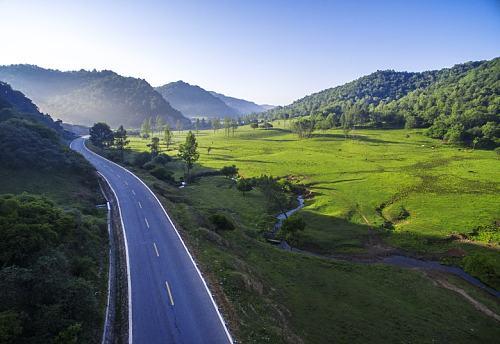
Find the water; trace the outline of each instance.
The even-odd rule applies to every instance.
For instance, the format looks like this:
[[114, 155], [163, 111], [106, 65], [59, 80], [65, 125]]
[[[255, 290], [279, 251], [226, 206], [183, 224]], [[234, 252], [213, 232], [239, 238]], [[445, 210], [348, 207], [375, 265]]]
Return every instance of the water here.
[[[486, 285], [476, 278], [470, 275], [460, 268], [455, 266], [447, 266], [435, 261], [426, 261], [399, 255], [393, 255], [384, 258], [377, 263], [383, 262], [382, 263], [408, 268], [418, 268], [420, 269], [438, 271], [448, 273], [455, 275], [472, 284], [484, 290], [495, 297], [500, 298], [500, 292]], [[277, 221], [272, 232], [273, 236], [277, 233], [286, 218], [290, 216], [297, 211], [304, 207], [304, 200], [302, 196], [298, 196], [297, 199], [300, 205], [286, 212], [286, 216], [282, 213], [277, 216]], [[288, 251], [292, 251], [320, 256], [291, 247], [287, 242], [283, 240], [278, 247]]]
[[500, 292], [483, 284], [480, 280], [470, 275], [460, 268], [459, 267], [443, 265], [438, 262], [434, 261], [426, 261], [408, 257], [404, 256], [394, 255], [382, 259], [383, 263], [402, 267], [413, 268], [417, 268], [421, 269], [438, 271], [453, 274], [460, 277], [471, 284], [481, 288], [497, 298], [500, 298]]

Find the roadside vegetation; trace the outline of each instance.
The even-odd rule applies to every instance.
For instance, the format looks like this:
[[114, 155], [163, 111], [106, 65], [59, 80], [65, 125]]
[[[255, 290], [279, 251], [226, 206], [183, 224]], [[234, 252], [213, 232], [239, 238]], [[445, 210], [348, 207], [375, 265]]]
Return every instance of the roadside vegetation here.
[[6, 84], [0, 82], [0, 305], [0, 343], [98, 343], [101, 338], [107, 292], [107, 232], [105, 211], [96, 209], [96, 205], [105, 202], [100, 195], [98, 183], [91, 166], [79, 155], [68, 148], [64, 140], [72, 138], [70, 134], [63, 131], [58, 122], [54, 122], [49, 116], [41, 114], [33, 104], [19, 92], [14, 91]]
[[[190, 179], [186, 179], [186, 166], [177, 149], [191, 133], [174, 133], [167, 144], [162, 138], [153, 153], [152, 137], [129, 136], [123, 161], [113, 154], [113, 149], [97, 150], [122, 163], [139, 175], [157, 194], [178, 224], [209, 279], [237, 337], [247, 343], [400, 342], [403, 337], [406, 341], [433, 342], [488, 342], [499, 335], [497, 321], [479, 311], [457, 292], [443, 287], [437, 280], [455, 285], [498, 314], [498, 301], [480, 290], [449, 277], [377, 264], [358, 264], [348, 260], [375, 259], [388, 252], [400, 252], [459, 265], [491, 286], [498, 288], [499, 264], [498, 243], [498, 159], [493, 151], [467, 149], [446, 144], [423, 135], [421, 130], [350, 130], [347, 134], [341, 129], [313, 130], [302, 139], [290, 131], [291, 121], [280, 120], [261, 127], [245, 126], [232, 130], [200, 131], [195, 137], [199, 158], [189, 171]], [[284, 251], [266, 242], [276, 223], [275, 216], [296, 206], [295, 197], [299, 193], [306, 197], [306, 207], [286, 220], [274, 239], [285, 238], [294, 246], [314, 254], [343, 258], [343, 261]]]

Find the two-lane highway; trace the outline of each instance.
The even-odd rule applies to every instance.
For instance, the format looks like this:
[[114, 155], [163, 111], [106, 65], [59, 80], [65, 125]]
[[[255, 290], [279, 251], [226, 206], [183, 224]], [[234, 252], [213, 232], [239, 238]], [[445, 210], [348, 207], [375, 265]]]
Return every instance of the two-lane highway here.
[[126, 245], [129, 294], [129, 342], [151, 344], [160, 343], [232, 343], [231, 336], [199, 270], [167, 213], [151, 190], [136, 176], [124, 168], [102, 157], [87, 149], [84, 138], [78, 138], [72, 142], [70, 147], [84, 156], [109, 183], [118, 201]]

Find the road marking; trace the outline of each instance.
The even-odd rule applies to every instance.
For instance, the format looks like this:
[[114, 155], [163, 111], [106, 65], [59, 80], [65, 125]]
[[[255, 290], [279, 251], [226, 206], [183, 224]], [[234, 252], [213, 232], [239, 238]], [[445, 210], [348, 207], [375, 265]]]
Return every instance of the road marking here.
[[171, 291], [169, 286], [168, 281], [165, 281], [165, 283], [169, 297], [171, 305], [174, 306], [174, 302]]
[[[185, 251], [188, 255], [198, 275], [202, 281], [205, 289], [217, 314], [220, 322], [224, 329], [229, 343], [233, 344], [234, 342], [220, 311], [206, 282], [181, 236], [173, 222], [158, 198], [153, 192], [142, 180], [129, 170], [118, 164], [110, 160], [103, 157], [87, 148], [84, 138], [82, 145], [83, 149], [100, 159], [104, 160], [112, 164], [121, 169], [133, 177], [145, 187], [155, 199], [174, 229]], [[131, 312], [129, 312], [129, 344], [132, 344], [132, 326], [130, 326], [132, 319]], [[129, 273], [128, 279], [129, 305], [129, 309], [132, 309], [131, 298], [130, 275]], [[124, 221], [120, 215], [122, 222]], [[128, 248], [126, 245], [126, 251]], [[128, 261], [128, 254], [127, 259]]]
[[157, 257], [159, 257], [159, 253], [156, 245], [153, 241], [153, 244]]
[[120, 179], [121, 179], [121, 177], [118, 173], [116, 176]]
[[149, 227], [150, 227], [148, 222], [146, 218], [144, 218], [147, 228], [149, 229]]
[[138, 201], [138, 204], [141, 209], [142, 209], [142, 205], [140, 201]]
[[128, 186], [129, 185], [127, 181], [123, 182], [126, 183], [124, 184]]
[[132, 193], [135, 197], [136, 194], [134, 190], [132, 190]]

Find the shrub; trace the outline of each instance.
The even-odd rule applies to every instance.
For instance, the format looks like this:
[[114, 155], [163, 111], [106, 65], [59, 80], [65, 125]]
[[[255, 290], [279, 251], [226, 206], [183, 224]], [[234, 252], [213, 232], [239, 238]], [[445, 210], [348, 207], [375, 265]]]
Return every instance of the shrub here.
[[133, 164], [138, 167], [141, 167], [145, 164], [151, 160], [151, 154], [148, 152], [143, 152], [139, 153], [135, 156]]
[[174, 180], [173, 176], [173, 172], [168, 170], [164, 167], [160, 166], [157, 166], [153, 168], [150, 173], [157, 178], [161, 180], [169, 182], [173, 182]]
[[146, 163], [141, 167], [149, 171], [153, 169], [157, 166], [153, 161], [150, 161]]
[[236, 229], [235, 228], [235, 227], [231, 220], [228, 219], [224, 214], [216, 213], [217, 214], [212, 214], [209, 218], [209, 219], [214, 226], [215, 226], [216, 230], [222, 230], [227, 231]]
[[234, 165], [230, 166], [224, 166], [220, 171], [223, 175], [229, 178], [232, 177], [236, 176], [238, 173], [238, 168]]
[[170, 156], [164, 153], [160, 154], [153, 159], [153, 162], [156, 164], [165, 164], [171, 161], [172, 159]]

